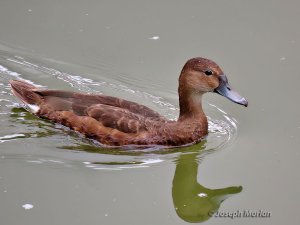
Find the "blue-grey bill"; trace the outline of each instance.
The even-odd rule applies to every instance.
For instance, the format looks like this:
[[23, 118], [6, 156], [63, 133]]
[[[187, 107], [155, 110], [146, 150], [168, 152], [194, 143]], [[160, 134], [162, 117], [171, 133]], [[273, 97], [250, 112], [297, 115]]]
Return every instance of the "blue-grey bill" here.
[[218, 87], [214, 90], [215, 92], [221, 95], [238, 104], [244, 105], [246, 108], [248, 105], [248, 101], [243, 97], [231, 88], [231, 87], [228, 82], [226, 75], [221, 75], [219, 78], [220, 83]]

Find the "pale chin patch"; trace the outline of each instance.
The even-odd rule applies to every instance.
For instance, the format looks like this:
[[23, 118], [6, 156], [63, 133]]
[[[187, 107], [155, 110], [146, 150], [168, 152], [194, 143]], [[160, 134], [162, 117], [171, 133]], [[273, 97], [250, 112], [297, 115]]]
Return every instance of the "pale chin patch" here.
[[202, 102], [202, 97], [203, 93], [201, 92], [196, 92], [198, 93], [194, 93], [192, 97], [192, 100], [195, 102], [193, 103], [201, 104]]
[[39, 111], [40, 107], [36, 105], [32, 104], [26, 104], [26, 108], [31, 112], [35, 114], [36, 113]]

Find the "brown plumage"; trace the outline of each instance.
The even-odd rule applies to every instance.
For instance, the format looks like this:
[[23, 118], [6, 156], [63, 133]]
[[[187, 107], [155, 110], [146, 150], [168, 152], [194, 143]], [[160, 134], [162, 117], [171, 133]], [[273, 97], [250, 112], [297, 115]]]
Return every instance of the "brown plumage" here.
[[23, 81], [11, 80], [10, 82], [14, 95], [23, 101], [33, 113], [40, 117], [62, 124], [91, 138], [99, 141], [100, 143], [111, 146], [136, 145], [154, 145], [177, 146], [199, 142], [208, 132], [208, 126], [207, 119], [202, 109], [201, 100], [203, 94], [207, 92], [216, 92], [239, 104], [247, 106], [247, 101], [232, 90], [228, 83], [227, 79], [218, 65], [210, 60], [202, 58], [193, 58], [186, 63], [181, 72], [179, 79], [179, 86], [178, 90], [179, 94], [180, 115], [177, 121], [170, 121], [149, 108], [140, 104], [118, 98], [102, 95], [96, 95], [55, 90], [43, 90], [36, 87]]

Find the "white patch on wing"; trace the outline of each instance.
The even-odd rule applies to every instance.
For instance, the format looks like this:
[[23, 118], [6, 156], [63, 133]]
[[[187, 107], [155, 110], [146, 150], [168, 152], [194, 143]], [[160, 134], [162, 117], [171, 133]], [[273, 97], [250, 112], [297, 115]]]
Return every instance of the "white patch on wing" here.
[[33, 113], [37, 113], [39, 111], [40, 107], [36, 105], [30, 104], [26, 104], [26, 105], [28, 109], [29, 110]]

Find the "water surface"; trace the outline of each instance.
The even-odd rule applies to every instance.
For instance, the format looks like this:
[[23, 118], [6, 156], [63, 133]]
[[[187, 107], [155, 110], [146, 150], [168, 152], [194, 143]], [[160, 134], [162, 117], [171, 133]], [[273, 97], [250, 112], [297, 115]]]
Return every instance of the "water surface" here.
[[[74, 2], [68, 0], [57, 2], [27, 0], [23, 1], [2, 1], [0, 9], [0, 119], [1, 123], [0, 136], [0, 216], [2, 224], [119, 224], [187, 224], [191, 222], [211, 224], [296, 224], [300, 219], [297, 210], [299, 206], [299, 135], [300, 129], [298, 96], [299, 92], [299, 73], [298, 68], [300, 32], [297, 28], [299, 19], [299, 3], [295, 1], [253, 1], [249, 2], [233, 1], [228, 2], [212, 1], [153, 1], [149, 2], [133, 1], [102, 1]], [[208, 94], [204, 99], [205, 111], [209, 117], [209, 135], [204, 142], [185, 148], [162, 150], [149, 149], [142, 151], [109, 150], [97, 147], [94, 143], [63, 127], [38, 118], [26, 112], [11, 93], [8, 79], [23, 79], [46, 88], [71, 90], [93, 93], [101, 93], [121, 97], [147, 105], [170, 119], [176, 119], [178, 115], [177, 81], [180, 70], [186, 60], [195, 56], [204, 56], [215, 60], [224, 69], [232, 86], [249, 100], [249, 108], [244, 108], [216, 95]], [[238, 210], [263, 210], [271, 213], [271, 218], [219, 218], [211, 216], [211, 212], [220, 211], [234, 212]]]

